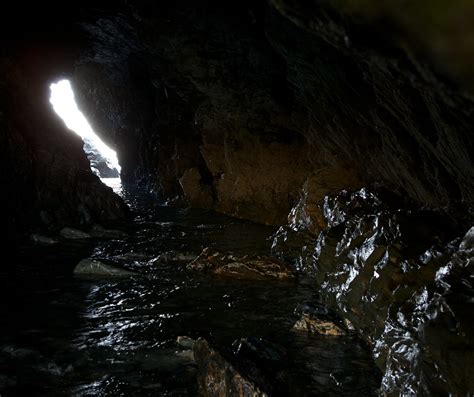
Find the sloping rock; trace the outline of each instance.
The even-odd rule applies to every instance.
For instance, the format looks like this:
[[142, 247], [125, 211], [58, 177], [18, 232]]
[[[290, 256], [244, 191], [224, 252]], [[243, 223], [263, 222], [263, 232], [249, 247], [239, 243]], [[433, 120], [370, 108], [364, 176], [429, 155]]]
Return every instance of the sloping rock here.
[[108, 239], [123, 239], [128, 237], [127, 233], [120, 230], [108, 229], [96, 224], [96, 226], [95, 224], [90, 232], [90, 234], [94, 237]]
[[293, 270], [290, 266], [283, 262], [273, 258], [253, 255], [237, 256], [231, 253], [224, 253], [206, 248], [195, 260], [187, 265], [187, 269], [213, 274], [218, 276], [254, 280], [278, 280], [287, 281], [295, 279], [295, 274]]
[[136, 275], [137, 273], [133, 272], [106, 264], [98, 260], [92, 259], [85, 259], [80, 261], [74, 269], [74, 274], [79, 275], [95, 276], [106, 277], [124, 277]]
[[297, 312], [301, 312], [300, 317], [293, 326], [292, 330], [308, 332], [310, 334], [315, 334], [333, 336], [342, 336], [347, 334], [347, 333], [342, 324], [339, 323], [335, 317], [331, 315], [327, 309], [322, 306], [313, 306], [306, 304], [297, 308]]
[[42, 235], [38, 234], [33, 234], [31, 235], [30, 236], [30, 240], [37, 244], [44, 245], [54, 245], [58, 243], [58, 241], [57, 239]]
[[290, 228], [296, 231], [307, 231], [311, 233], [316, 234], [327, 227], [322, 208], [324, 199], [328, 194], [338, 193], [341, 189], [357, 189], [363, 186], [360, 178], [355, 174], [353, 170], [341, 167], [329, 167], [322, 169], [308, 177], [300, 194], [300, 199], [297, 204], [293, 207], [288, 216], [288, 224]]
[[176, 341], [178, 345], [184, 348], [189, 349], [193, 349], [196, 340], [193, 339], [187, 336], [178, 336]]
[[472, 229], [460, 238], [460, 228], [441, 212], [414, 210], [403, 203], [403, 198], [391, 196], [386, 192], [367, 189], [354, 192], [343, 191], [339, 194], [325, 199], [324, 212], [328, 228], [320, 233], [315, 242], [312, 254], [303, 258], [307, 263], [306, 269], [312, 272], [321, 299], [331, 308], [350, 320], [358, 334], [372, 346], [375, 361], [383, 373], [381, 393], [388, 395], [465, 395], [474, 389], [474, 381], [471, 374], [474, 363], [473, 349], [472, 304], [474, 300], [473, 270]]
[[61, 237], [68, 239], [87, 239], [92, 237], [90, 234], [80, 230], [69, 227], [64, 227], [66, 228], [61, 229], [60, 234]]
[[205, 396], [210, 397], [225, 397], [240, 396], [263, 397], [268, 395], [260, 389], [260, 388], [244, 376], [222, 355], [210, 346], [206, 340], [200, 338], [195, 343], [193, 349], [194, 357], [198, 366], [198, 380], [201, 393]]

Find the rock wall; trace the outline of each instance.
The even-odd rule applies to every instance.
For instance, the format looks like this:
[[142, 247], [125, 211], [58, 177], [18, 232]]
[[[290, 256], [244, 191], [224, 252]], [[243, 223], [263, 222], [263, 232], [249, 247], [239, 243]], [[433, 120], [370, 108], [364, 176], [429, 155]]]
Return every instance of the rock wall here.
[[[73, 3], [65, 23], [53, 20], [47, 8], [14, 29], [19, 39], [25, 26], [32, 40], [34, 30], [81, 27], [76, 36], [50, 34], [46, 41], [60, 41], [56, 53], [16, 43], [1, 61], [0, 170], [3, 215], [11, 236], [39, 224], [52, 229], [68, 224], [125, 216], [123, 204], [92, 175], [78, 138], [68, 133], [47, 104], [49, 80], [66, 75], [72, 78], [81, 106], [102, 138], [117, 149], [124, 180], [144, 184], [158, 191], [164, 200], [207, 208], [265, 223], [285, 224], [289, 213], [289, 227], [276, 236], [275, 249], [282, 241], [293, 246], [281, 253], [304, 273], [312, 274], [323, 298], [354, 324], [356, 330], [371, 344], [384, 376], [382, 391], [388, 394], [465, 394], [474, 390], [469, 372], [472, 367], [472, 329], [470, 322], [472, 295], [472, 230], [462, 237], [471, 225], [474, 200], [473, 133], [474, 100], [423, 60], [409, 40], [412, 25], [386, 0], [381, 12], [408, 29], [402, 35], [389, 24], [375, 26], [357, 16], [371, 11], [374, 1], [297, 2], [286, 0], [220, 2], [179, 0], [171, 3], [138, 1], [108, 4]], [[469, 87], [473, 65], [459, 57], [448, 69]], [[80, 38], [72, 43], [77, 52], [68, 53], [70, 37]], [[421, 43], [431, 39], [415, 34]]]
[[281, 228], [275, 237], [273, 248], [275, 254], [298, 267], [300, 271], [312, 276], [319, 295], [326, 305], [336, 310], [342, 318], [348, 320], [372, 349], [375, 361], [383, 373], [380, 395], [466, 395], [474, 390], [471, 374], [474, 365], [472, 315], [474, 290], [473, 279], [474, 250], [473, 246], [474, 228], [464, 229], [439, 212], [421, 211], [408, 205], [404, 199], [384, 190], [363, 189], [326, 196], [323, 204], [326, 227], [317, 237], [304, 237], [301, 230], [296, 234], [290, 229]]
[[376, 182], [425, 206], [461, 213], [473, 204], [473, 141], [471, 132], [473, 101], [436, 74], [407, 46], [323, 2], [303, 8], [290, 2], [273, 0], [269, 4], [230, 2], [231, 12], [211, 2], [152, 5], [136, 2], [120, 17], [105, 17], [83, 26], [94, 45], [76, 68], [75, 83], [83, 108], [104, 138], [117, 146], [125, 178], [141, 181], [158, 190], [166, 201], [184, 197], [190, 205], [216, 209], [228, 214], [267, 223], [282, 224], [289, 211], [299, 199], [299, 192], [308, 178], [321, 187], [316, 205], [320, 205], [323, 195], [344, 188], [358, 187]]
[[0, 182], [2, 194], [1, 212], [6, 226], [7, 240], [17, 241], [26, 232], [36, 229], [55, 231], [65, 225], [82, 224], [89, 224], [96, 221], [122, 219], [127, 215], [127, 208], [123, 202], [91, 172], [89, 162], [83, 150], [83, 142], [67, 128], [54, 112], [49, 102], [49, 86], [56, 71], [53, 67], [45, 74], [41, 63], [34, 55], [31, 48], [20, 55], [3, 57], [0, 63], [1, 78], [0, 111], [1, 147], [0, 164]]

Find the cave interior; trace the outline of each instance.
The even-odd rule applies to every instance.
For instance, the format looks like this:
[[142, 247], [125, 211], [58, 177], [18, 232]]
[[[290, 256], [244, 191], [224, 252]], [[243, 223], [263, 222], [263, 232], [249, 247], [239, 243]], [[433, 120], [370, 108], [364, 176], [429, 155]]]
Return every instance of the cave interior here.
[[[0, 101], [0, 175], [5, 251], [2, 267], [3, 321], [0, 343], [0, 394], [10, 395], [197, 395], [213, 396], [272, 395], [470, 395], [474, 393], [473, 259], [474, 255], [474, 29], [470, 23], [474, 7], [469, 1], [457, 0], [450, 4], [425, 0], [419, 2], [326, 0], [192, 1], [156, 2], [145, 0], [75, 1], [61, 4], [16, 4], [1, 16]], [[55, 113], [73, 97], [82, 118], [83, 135]]]

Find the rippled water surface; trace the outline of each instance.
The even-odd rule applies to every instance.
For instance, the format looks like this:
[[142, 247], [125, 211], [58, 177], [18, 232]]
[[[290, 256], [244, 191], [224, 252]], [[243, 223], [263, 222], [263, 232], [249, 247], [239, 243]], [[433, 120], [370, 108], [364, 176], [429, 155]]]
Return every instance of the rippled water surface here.
[[[378, 385], [378, 376], [368, 352], [359, 342], [351, 338], [308, 337], [291, 332], [290, 328], [295, 319], [294, 310], [297, 304], [318, 298], [308, 279], [298, 283], [231, 281], [197, 275], [184, 270], [183, 266], [207, 246], [242, 253], [270, 253], [270, 236], [275, 232], [273, 228], [238, 220], [207, 211], [177, 209], [158, 205], [155, 198], [147, 193], [122, 189], [117, 180], [108, 180], [135, 212], [135, 222], [125, 227], [130, 237], [122, 241], [100, 240], [81, 242], [63, 242], [53, 247], [25, 246], [2, 266], [2, 280], [0, 355], [0, 395], [114, 395], [196, 395], [195, 366], [189, 353], [176, 345], [177, 336], [205, 337], [217, 345], [228, 346], [237, 338], [252, 336], [264, 338], [283, 347], [288, 353], [289, 380], [291, 395], [372, 395]], [[141, 274], [127, 279], [113, 280], [73, 277], [72, 270], [79, 260], [91, 256], [113, 262]]]

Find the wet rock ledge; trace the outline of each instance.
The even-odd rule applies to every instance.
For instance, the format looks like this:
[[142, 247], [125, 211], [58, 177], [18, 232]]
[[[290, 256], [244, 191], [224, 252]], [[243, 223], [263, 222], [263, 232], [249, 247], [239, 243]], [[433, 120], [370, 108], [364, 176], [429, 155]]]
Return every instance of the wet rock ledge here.
[[187, 265], [188, 270], [196, 271], [211, 274], [222, 277], [250, 280], [269, 280], [292, 281], [296, 279], [295, 273], [292, 267], [281, 261], [273, 258], [253, 255], [237, 256], [231, 253], [224, 253], [207, 247], [196, 259]]
[[[312, 241], [306, 240], [298, 247], [290, 229], [280, 229], [275, 238], [274, 253], [289, 261], [293, 261], [300, 271], [313, 276], [316, 288], [324, 304], [333, 309], [343, 318], [350, 321], [356, 331], [371, 347], [377, 364], [384, 374], [380, 393], [387, 395], [468, 395], [474, 391], [474, 382], [471, 374], [474, 367], [474, 330], [472, 316], [474, 297], [474, 226], [467, 231], [441, 211], [430, 211], [414, 208], [400, 197], [382, 189], [364, 189], [354, 191], [343, 191], [338, 194], [326, 197], [322, 209], [327, 227]], [[317, 331], [326, 328], [319, 319], [316, 323], [303, 313], [297, 328]]]

